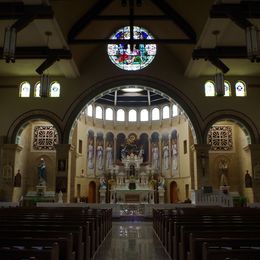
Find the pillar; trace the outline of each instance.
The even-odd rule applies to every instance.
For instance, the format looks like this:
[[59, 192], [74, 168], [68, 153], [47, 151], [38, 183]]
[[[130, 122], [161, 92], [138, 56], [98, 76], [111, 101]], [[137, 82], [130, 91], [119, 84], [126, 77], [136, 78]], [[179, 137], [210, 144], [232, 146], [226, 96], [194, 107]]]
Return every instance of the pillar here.
[[[251, 163], [252, 169], [249, 169], [250, 174], [252, 177], [253, 198], [254, 202], [260, 202], [260, 144], [249, 144], [248, 146], [250, 153], [251, 159]], [[243, 185], [245, 185], [244, 183]]]
[[210, 180], [209, 171], [209, 151], [211, 146], [207, 144], [195, 144], [191, 146], [194, 154], [194, 176], [193, 174], [194, 182], [194, 187], [192, 187], [196, 190], [199, 189], [203, 186], [210, 186], [211, 184], [209, 180]]
[[[3, 144], [1, 148], [2, 149], [1, 160], [2, 161], [1, 166], [0, 188], [0, 200], [5, 201], [12, 201], [14, 189], [14, 178], [15, 174], [20, 167], [19, 162], [19, 153], [22, 149], [22, 147], [17, 144]], [[14, 197], [20, 197], [22, 192], [22, 191], [21, 187], [18, 192]], [[23, 172], [22, 173], [22, 177], [23, 183], [25, 182]]]
[[[56, 150], [56, 170], [57, 168], [56, 177], [56, 190], [57, 192], [62, 191], [64, 196], [64, 200], [68, 203], [72, 201], [74, 197], [75, 193], [75, 175], [76, 173], [71, 170], [72, 157], [72, 153], [75, 147], [69, 144], [58, 144], [55, 146]], [[59, 160], [63, 160], [65, 163], [65, 170], [61, 172], [59, 171], [58, 170], [58, 164]]]

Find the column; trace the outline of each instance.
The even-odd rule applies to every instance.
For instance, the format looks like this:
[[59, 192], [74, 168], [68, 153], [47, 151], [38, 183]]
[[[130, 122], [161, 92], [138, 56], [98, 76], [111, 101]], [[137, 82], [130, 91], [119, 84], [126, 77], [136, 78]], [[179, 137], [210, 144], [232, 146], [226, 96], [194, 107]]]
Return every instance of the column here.
[[194, 178], [194, 188], [195, 190], [199, 189], [203, 186], [208, 186], [210, 185], [209, 180], [210, 180], [209, 171], [209, 151], [211, 146], [207, 144], [193, 144], [192, 148], [194, 155], [194, 176], [191, 176], [191, 178]]
[[113, 146], [114, 144], [113, 151], [113, 164], [117, 163], [116, 162], [117, 154], [117, 149], [116, 151], [117, 145], [117, 138], [114, 138]]
[[58, 164], [59, 160], [61, 160], [65, 161], [65, 171], [61, 172], [56, 171], [56, 189], [58, 193], [60, 189], [63, 193], [64, 197], [63, 196], [64, 200], [68, 203], [71, 202], [76, 195], [75, 192], [75, 175], [76, 175], [75, 171], [71, 171], [72, 163], [72, 154], [74, 150], [74, 146], [73, 146], [69, 144], [58, 144], [55, 146], [56, 150], [56, 169], [58, 169]]
[[[253, 198], [254, 202], [260, 202], [260, 145], [258, 144], [249, 144], [248, 146], [250, 153], [251, 161], [251, 165], [252, 169], [248, 169], [250, 174], [252, 177]], [[243, 185], [245, 185], [244, 183]]]
[[[0, 179], [0, 189], [2, 190], [4, 198], [2, 198], [6, 201], [16, 201], [21, 197], [22, 193], [22, 186], [18, 189], [14, 189], [13, 180], [14, 182], [14, 177], [18, 169], [20, 169], [19, 160], [19, 154], [21, 150], [22, 152], [22, 147], [17, 144], [3, 144], [2, 147], [1, 161], [2, 161], [1, 167], [1, 171], [2, 173]], [[24, 177], [25, 178], [23, 171], [22, 174], [22, 183], [25, 183]]]

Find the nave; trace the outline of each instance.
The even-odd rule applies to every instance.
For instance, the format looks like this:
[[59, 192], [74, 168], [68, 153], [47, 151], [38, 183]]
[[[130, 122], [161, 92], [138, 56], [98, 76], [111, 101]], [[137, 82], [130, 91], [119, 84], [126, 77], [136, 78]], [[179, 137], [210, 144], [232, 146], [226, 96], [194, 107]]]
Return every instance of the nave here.
[[94, 257], [93, 260], [140, 260], [159, 260], [166, 260], [170, 259], [165, 251], [153, 230], [152, 223], [150, 222], [113, 222], [112, 230], [107, 237]]

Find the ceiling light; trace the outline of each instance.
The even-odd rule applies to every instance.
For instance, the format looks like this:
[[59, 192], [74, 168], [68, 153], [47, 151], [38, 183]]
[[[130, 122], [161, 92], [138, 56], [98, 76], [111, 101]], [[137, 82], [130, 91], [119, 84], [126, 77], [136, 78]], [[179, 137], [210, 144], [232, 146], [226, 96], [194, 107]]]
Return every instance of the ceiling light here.
[[257, 27], [255, 26], [249, 26], [248, 28], [247, 26], [245, 33], [246, 31], [246, 39], [247, 55], [250, 60], [254, 61], [256, 57], [260, 55], [260, 46], [259, 35], [259, 31]]
[[217, 73], [215, 76], [215, 87], [216, 95], [219, 96], [224, 96], [225, 92], [224, 77], [223, 73]]
[[134, 93], [143, 91], [143, 89], [142, 88], [134, 87], [129, 87], [127, 88], [123, 88], [122, 91], [127, 92]]
[[15, 58], [16, 40], [16, 34], [17, 36], [16, 29], [13, 27], [7, 27], [5, 30], [4, 42], [3, 51], [3, 57], [8, 64], [10, 61], [14, 63], [15, 62]]
[[43, 74], [41, 75], [40, 84], [40, 97], [47, 97], [47, 95], [50, 83], [49, 78], [49, 76], [45, 74]]

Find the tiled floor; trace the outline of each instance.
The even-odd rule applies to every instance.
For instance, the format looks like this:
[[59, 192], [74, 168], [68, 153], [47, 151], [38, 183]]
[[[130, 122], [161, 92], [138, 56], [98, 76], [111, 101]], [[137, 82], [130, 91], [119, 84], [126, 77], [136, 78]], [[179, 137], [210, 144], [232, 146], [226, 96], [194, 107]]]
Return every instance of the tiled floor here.
[[113, 222], [112, 232], [108, 236], [102, 245], [93, 259], [96, 260], [148, 260], [169, 260], [169, 258], [165, 252], [160, 242], [154, 233], [151, 222]]

